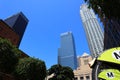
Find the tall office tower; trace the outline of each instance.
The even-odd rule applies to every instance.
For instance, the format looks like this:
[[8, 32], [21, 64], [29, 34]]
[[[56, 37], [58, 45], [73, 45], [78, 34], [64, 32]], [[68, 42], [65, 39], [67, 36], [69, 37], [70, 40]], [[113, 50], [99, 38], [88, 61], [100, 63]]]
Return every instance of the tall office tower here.
[[80, 13], [83, 25], [86, 35], [89, 47], [91, 54], [92, 57], [97, 57], [99, 53], [100, 54], [103, 50], [103, 33], [101, 28], [93, 11], [92, 10], [91, 8], [90, 10], [86, 4], [83, 4], [80, 8]]
[[68, 66], [72, 68], [73, 70], [77, 68], [77, 58], [75, 48], [74, 38], [73, 37], [72, 32], [65, 32], [67, 33], [62, 33], [61, 36], [61, 46], [58, 50], [58, 64], [62, 65], [63, 66]]
[[11, 28], [13, 28], [14, 31], [19, 35], [20, 39], [18, 45], [19, 46], [21, 41], [27, 25], [28, 24], [28, 20], [22, 12], [19, 12], [19, 13], [12, 16], [4, 20]]

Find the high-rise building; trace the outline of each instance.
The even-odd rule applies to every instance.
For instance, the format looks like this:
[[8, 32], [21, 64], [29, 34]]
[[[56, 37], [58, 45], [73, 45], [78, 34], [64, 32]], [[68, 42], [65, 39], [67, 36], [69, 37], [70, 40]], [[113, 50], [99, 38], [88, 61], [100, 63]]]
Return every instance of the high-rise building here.
[[89, 62], [93, 59], [92, 58], [89, 54], [85, 53], [81, 56], [78, 56], [78, 63], [79, 65], [77, 69], [75, 71], [74, 69], [74, 74], [75, 80], [92, 80], [92, 70], [89, 66], [88, 63]]
[[21, 41], [27, 25], [28, 24], [28, 20], [22, 12], [20, 12], [4, 20], [19, 36], [20, 38], [18, 45], [19, 46]]
[[58, 50], [58, 64], [62, 65], [63, 66], [68, 66], [72, 68], [73, 70], [77, 68], [77, 60], [75, 48], [74, 38], [73, 37], [72, 32], [64, 32], [66, 33], [62, 33], [61, 36], [61, 46]]
[[89, 9], [87, 4], [83, 4], [80, 8], [80, 13], [83, 25], [86, 35], [88, 43], [88, 44], [91, 54], [92, 57], [97, 57], [102, 51], [103, 53], [103, 34], [102, 29], [99, 24], [95, 15], [92, 9]]

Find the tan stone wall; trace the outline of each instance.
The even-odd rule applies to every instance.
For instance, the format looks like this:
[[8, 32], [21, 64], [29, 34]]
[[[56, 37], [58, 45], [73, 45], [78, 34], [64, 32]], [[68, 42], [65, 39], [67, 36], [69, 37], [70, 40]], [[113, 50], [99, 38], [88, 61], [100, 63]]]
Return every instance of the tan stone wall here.
[[77, 70], [74, 70], [74, 74], [77, 79], [75, 80], [80, 80], [80, 77], [83, 77], [83, 80], [86, 80], [86, 77], [89, 76], [90, 80], [92, 80], [92, 69], [89, 67], [88, 62], [92, 60], [92, 57], [90, 56], [81, 56], [83, 57], [78, 57], [78, 61], [79, 67], [78, 66]]

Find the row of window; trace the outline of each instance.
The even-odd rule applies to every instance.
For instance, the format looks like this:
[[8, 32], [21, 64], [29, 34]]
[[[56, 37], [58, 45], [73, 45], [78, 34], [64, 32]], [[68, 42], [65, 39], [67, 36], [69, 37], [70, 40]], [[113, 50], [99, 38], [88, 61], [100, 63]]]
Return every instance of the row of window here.
[[86, 77], [81, 76], [83, 77], [75, 77], [75, 80], [90, 80], [90, 76], [84, 76]]

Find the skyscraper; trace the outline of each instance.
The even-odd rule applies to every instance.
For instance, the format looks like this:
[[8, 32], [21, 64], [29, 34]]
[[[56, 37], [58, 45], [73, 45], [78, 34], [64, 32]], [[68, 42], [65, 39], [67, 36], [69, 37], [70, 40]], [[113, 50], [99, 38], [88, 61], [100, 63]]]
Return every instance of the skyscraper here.
[[19, 46], [21, 41], [27, 25], [28, 24], [28, 20], [22, 12], [19, 12], [19, 13], [12, 16], [4, 20], [19, 36], [20, 38], [18, 45]]
[[97, 57], [99, 53], [100, 54], [103, 50], [103, 33], [101, 28], [93, 11], [92, 10], [91, 8], [90, 10], [86, 4], [83, 4], [80, 8], [80, 12], [81, 18], [83, 25], [86, 35], [89, 47], [91, 54], [92, 57]]
[[68, 66], [72, 68], [73, 70], [77, 68], [77, 60], [75, 48], [74, 38], [73, 37], [72, 32], [65, 32], [67, 33], [62, 33], [61, 36], [61, 46], [58, 50], [58, 64], [62, 65], [63, 66]]

